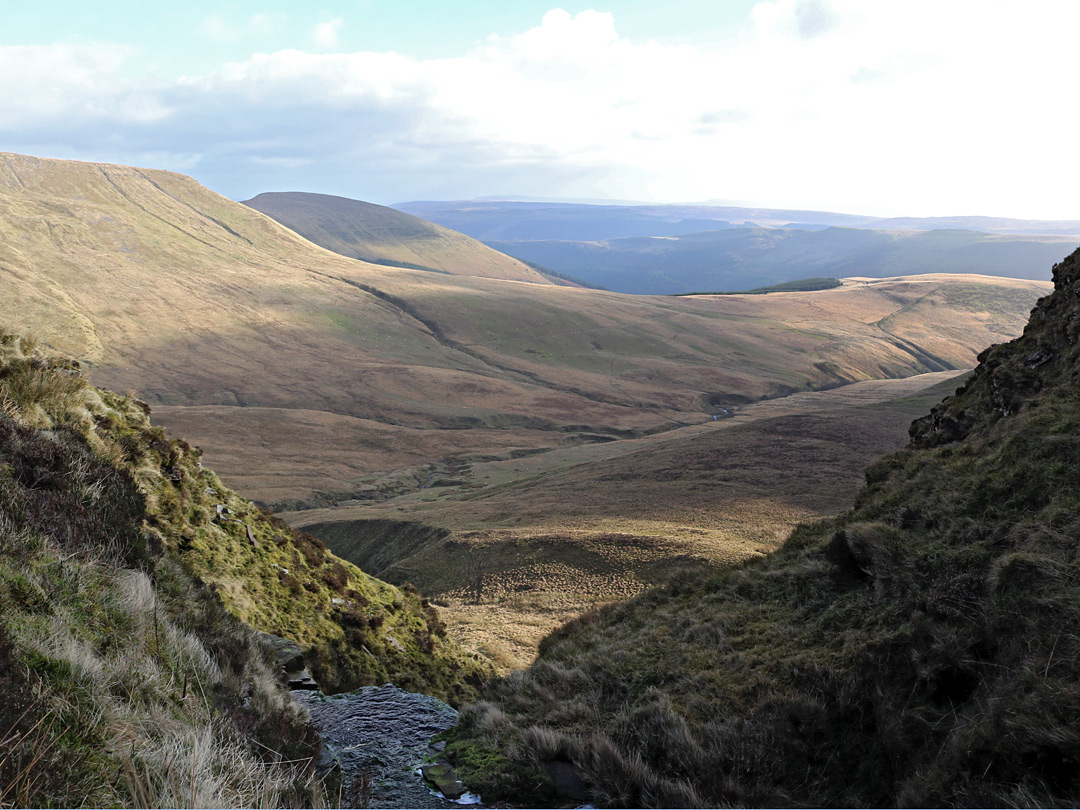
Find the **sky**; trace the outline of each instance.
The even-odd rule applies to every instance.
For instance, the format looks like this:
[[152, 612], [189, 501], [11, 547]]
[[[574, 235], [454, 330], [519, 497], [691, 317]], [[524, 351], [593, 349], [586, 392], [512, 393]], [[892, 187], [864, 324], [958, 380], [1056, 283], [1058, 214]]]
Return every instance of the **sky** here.
[[568, 5], [530, 0], [319, 0], [303, 7], [294, 1], [161, 3], [138, 1], [41, 0], [4, 6], [0, 26], [0, 151], [179, 170], [229, 198], [245, 199], [263, 191], [313, 191], [383, 203], [487, 196], [699, 202], [911, 216], [974, 215], [1080, 219], [1077, 88], [1080, 71], [1074, 40], [1080, 25], [1080, 4], [1065, 0], [813, 0], [629, 0], [602, 5]]

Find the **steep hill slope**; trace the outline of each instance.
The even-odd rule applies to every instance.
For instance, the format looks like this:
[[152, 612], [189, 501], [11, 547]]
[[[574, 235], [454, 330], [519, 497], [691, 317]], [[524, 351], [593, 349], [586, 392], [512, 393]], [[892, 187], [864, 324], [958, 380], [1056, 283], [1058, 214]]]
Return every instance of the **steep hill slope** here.
[[225, 611], [216, 595], [159, 545], [160, 534], [147, 523], [160, 516], [152, 505], [155, 471], [132, 461], [148, 461], [152, 451], [137, 431], [146, 418], [136, 403], [85, 387], [69, 363], [38, 353], [26, 342], [0, 334], [0, 787], [0, 807], [152, 806], [249, 806], [261, 802], [305, 806], [326, 801], [312, 773], [319, 737], [277, 679], [272, 650], [257, 634]]
[[[328, 692], [392, 680], [407, 688], [425, 689], [434, 694], [457, 694], [484, 669], [443, 638], [443, 625], [433, 610], [414, 593], [386, 585], [333, 556], [315, 539], [298, 533], [230, 490], [200, 462], [201, 452], [181, 440], [167, 440], [162, 429], [150, 424], [146, 404], [87, 385], [74, 363], [39, 353], [32, 342], [0, 334], [0, 483], [0, 512], [7, 551], [20, 555], [39, 549], [64, 551], [70, 535], [73, 553], [91, 553], [81, 545], [99, 543], [108, 559], [152, 574], [159, 559], [200, 583], [232, 614], [258, 630], [289, 638], [305, 649], [314, 675]], [[70, 524], [88, 520], [87, 538], [74, 537]], [[25, 582], [10, 594], [19, 608], [19, 595], [37, 592]]]
[[0, 164], [0, 318], [85, 361], [94, 380], [118, 390], [138, 390], [164, 424], [212, 448], [208, 460], [264, 503], [332, 501], [369, 492], [420, 487], [427, 475], [416, 467], [463, 453], [501, 455], [648, 432], [710, 419], [717, 406], [855, 380], [969, 366], [980, 348], [1017, 331], [1041, 284], [969, 277], [897, 279], [815, 293], [723, 298], [664, 299], [371, 265], [321, 249], [252, 209], [221, 197], [178, 174], [132, 168], [5, 155]]
[[269, 216], [312, 242], [342, 255], [376, 264], [385, 264], [464, 275], [545, 283], [549, 280], [520, 261], [500, 253], [469, 237], [388, 207], [337, 196], [297, 192], [261, 193], [242, 203]]
[[690, 806], [726, 803], [775, 806], [1074, 806], [1080, 799], [1080, 686], [1080, 557], [1080, 479], [1075, 461], [1080, 434], [1078, 383], [1080, 375], [1080, 251], [1054, 268], [1055, 292], [1039, 303], [1022, 338], [986, 351], [970, 383], [912, 426], [912, 445], [872, 466], [854, 508], [835, 520], [802, 526], [777, 554], [721, 574], [684, 578], [635, 600], [585, 616], [548, 638], [534, 667], [503, 682], [470, 714], [470, 729], [456, 743], [460, 763], [515, 787], [540, 783], [611, 806]]
[[615, 291], [638, 294], [672, 294], [698, 291], [743, 290], [813, 276], [839, 277], [852, 276], [884, 277], [925, 273], [976, 273], [1017, 278], [1048, 279], [1047, 268], [1077, 246], [1080, 235], [1015, 235], [982, 233], [968, 230], [875, 230], [831, 227], [823, 230], [807, 230], [741, 227], [676, 236], [624, 238], [595, 242], [571, 241], [488, 241], [498, 250]]

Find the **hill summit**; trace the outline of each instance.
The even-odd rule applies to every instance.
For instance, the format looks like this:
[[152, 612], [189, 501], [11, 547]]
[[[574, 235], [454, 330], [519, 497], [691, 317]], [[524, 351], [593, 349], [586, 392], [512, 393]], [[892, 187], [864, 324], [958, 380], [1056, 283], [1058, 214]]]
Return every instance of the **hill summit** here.
[[549, 284], [548, 279], [521, 261], [499, 252], [470, 237], [389, 207], [332, 195], [297, 192], [266, 192], [242, 203], [263, 213], [320, 246], [349, 257], [372, 263], [454, 274]]
[[719, 574], [687, 575], [632, 601], [585, 615], [548, 637], [531, 669], [510, 676], [468, 714], [465, 728], [450, 748], [467, 777], [488, 793], [547, 785], [534, 801], [587, 798], [602, 806], [1075, 806], [1080, 800], [1080, 476], [1076, 462], [1080, 445], [1080, 256], [1079, 251], [1053, 268], [1055, 291], [1038, 304], [1022, 337], [984, 352], [970, 383], [913, 425], [911, 445], [868, 468], [866, 485], [851, 510], [830, 521], [801, 526], [775, 554]]

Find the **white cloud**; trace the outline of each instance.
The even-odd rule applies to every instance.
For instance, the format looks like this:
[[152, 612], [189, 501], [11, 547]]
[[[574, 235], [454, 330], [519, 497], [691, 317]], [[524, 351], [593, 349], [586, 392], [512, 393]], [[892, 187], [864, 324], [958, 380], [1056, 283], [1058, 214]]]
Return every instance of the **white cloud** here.
[[312, 33], [312, 39], [319, 48], [327, 50], [337, 47], [338, 43], [338, 33], [343, 23], [343, 18], [339, 17], [332, 20], [320, 23], [315, 26]]
[[[133, 155], [174, 154], [208, 184], [237, 197], [272, 187], [318, 190], [390, 201], [408, 198], [508, 193], [686, 200], [722, 198], [761, 204], [888, 214], [977, 213], [1080, 218], [1080, 203], [1074, 201], [1075, 64], [1071, 39], [1080, 22], [1080, 5], [1032, 0], [1022, 6], [997, 0], [773, 0], [758, 3], [743, 33], [731, 40], [704, 45], [671, 46], [622, 38], [611, 13], [550, 11], [533, 29], [511, 36], [490, 36], [472, 51], [453, 58], [420, 59], [393, 53], [308, 53], [294, 50], [254, 55], [201, 78], [162, 84], [123, 79], [124, 49], [50, 46], [50, 50], [0, 48], [0, 71], [24, 80], [0, 86], [0, 134], [10, 143], [61, 143], [95, 156], [94, 150], [130, 148]], [[323, 49], [335, 48], [341, 18], [311, 34]]]

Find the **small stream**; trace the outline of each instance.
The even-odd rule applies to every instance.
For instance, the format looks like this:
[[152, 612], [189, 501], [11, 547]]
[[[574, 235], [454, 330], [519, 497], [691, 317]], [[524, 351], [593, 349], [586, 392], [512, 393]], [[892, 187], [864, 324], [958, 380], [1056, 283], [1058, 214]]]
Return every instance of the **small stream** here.
[[339, 763], [345, 785], [342, 807], [362, 806], [358, 800], [365, 791], [360, 789], [365, 775], [371, 781], [371, 792], [366, 806], [373, 808], [457, 808], [466, 804], [477, 805], [480, 798], [468, 793], [454, 803], [428, 788], [418, 773], [420, 762], [439, 755], [440, 746], [431, 744], [430, 738], [458, 724], [458, 712], [432, 696], [405, 692], [389, 683], [378, 687], [364, 687], [353, 692], [330, 696], [314, 691], [292, 691], [293, 698], [308, 707], [313, 723], [318, 727], [329, 750]]

